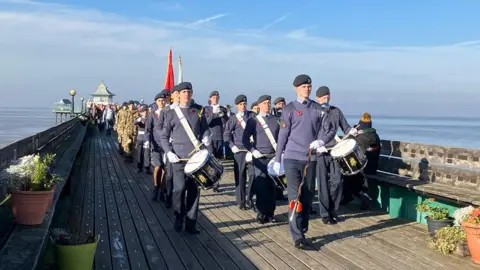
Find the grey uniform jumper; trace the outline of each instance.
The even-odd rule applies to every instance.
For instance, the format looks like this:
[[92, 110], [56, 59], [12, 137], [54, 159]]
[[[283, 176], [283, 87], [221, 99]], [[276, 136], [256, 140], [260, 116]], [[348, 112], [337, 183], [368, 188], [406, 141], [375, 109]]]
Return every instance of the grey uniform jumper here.
[[145, 137], [145, 133], [147, 122], [147, 118], [142, 117], [139, 123], [137, 120], [135, 123], [137, 125], [138, 129], [136, 144], [136, 154], [137, 166], [139, 170], [140, 170], [144, 168], [146, 169], [150, 169], [150, 152], [149, 150], [144, 148], [143, 146]]
[[[236, 197], [237, 205], [240, 206], [245, 207], [247, 196], [246, 194], [251, 194], [251, 190], [253, 178], [251, 174], [249, 178], [250, 178], [248, 191], [246, 190], [246, 186], [248, 171], [247, 167], [252, 164], [247, 165], [246, 160], [246, 154], [247, 154], [245, 146], [243, 144], [243, 137], [244, 129], [241, 123], [237, 118], [237, 114], [232, 114], [226, 124], [225, 129], [224, 136], [225, 146], [231, 148], [235, 146], [242, 151], [234, 154], [234, 172], [236, 192]], [[246, 124], [250, 118], [254, 117], [257, 115], [250, 111], [245, 111], [241, 116]]]
[[[160, 113], [154, 129], [154, 137], [161, 150], [158, 155], [154, 155], [154, 156], [159, 158], [159, 165], [164, 163], [165, 172], [164, 176], [165, 186], [165, 196], [166, 194], [165, 207], [170, 208], [172, 204], [173, 188], [173, 178], [172, 167], [168, 160], [163, 161], [163, 155], [166, 153], [163, 148], [161, 140], [162, 132], [164, 132], [164, 125], [166, 117], [170, 110], [174, 108], [179, 105], [174, 103], [175, 104], [168, 105], [160, 111]], [[153, 155], [151, 159], [153, 160]]]
[[[248, 151], [257, 150], [265, 156], [261, 158], [253, 158], [254, 172], [255, 176], [252, 187], [257, 198], [256, 203], [256, 209], [262, 214], [269, 218], [273, 218], [276, 205], [275, 196], [276, 186], [273, 180], [269, 177], [268, 173], [267, 166], [271, 158], [275, 157], [275, 150], [266, 134], [264, 129], [256, 117], [249, 118], [246, 124], [246, 128], [242, 138], [243, 144]], [[275, 116], [270, 115], [266, 116], [262, 116], [269, 128], [276, 142], [277, 141], [279, 130], [279, 118]], [[250, 143], [250, 136], [253, 136], [254, 143]]]
[[204, 112], [211, 136], [211, 140], [212, 142], [210, 147], [215, 157], [220, 159], [223, 158], [223, 143], [224, 129], [225, 125], [228, 120], [227, 109], [220, 105], [220, 113], [213, 113], [213, 106], [207, 106], [204, 108]]
[[[186, 225], [186, 230], [195, 228], [199, 205], [200, 191], [195, 180], [187, 176], [184, 172], [185, 162], [172, 163], [173, 185], [173, 205], [176, 217], [176, 229], [180, 228], [184, 217], [187, 216]], [[190, 140], [175, 111], [173, 109], [166, 113], [163, 131], [161, 137], [162, 147], [166, 153], [171, 152], [175, 153], [181, 159], [189, 158], [189, 154], [193, 151], [195, 147]], [[205, 117], [201, 113], [202, 107], [196, 104], [192, 104], [185, 108], [179, 106], [184, 116], [188, 122], [199, 143], [204, 136], [209, 136], [209, 132]], [[172, 143], [168, 142], [170, 138], [173, 138]]]
[[156, 111], [148, 115], [147, 120], [145, 132], [145, 140], [150, 142], [151, 162], [153, 167], [158, 167], [163, 165], [162, 157], [161, 152], [161, 144], [160, 137], [162, 129], [162, 125], [160, 116], [164, 109], [162, 109], [158, 115]]
[[[322, 153], [317, 156], [317, 173], [318, 185], [319, 207], [319, 213], [322, 218], [337, 218], [336, 212], [339, 208], [342, 197], [343, 189], [343, 181], [340, 167], [337, 161], [335, 161], [329, 153]], [[333, 133], [325, 131], [321, 136], [323, 138], [327, 148], [335, 146], [337, 142], [333, 139], [338, 130], [339, 126], [346, 135], [351, 129], [346, 120], [342, 112], [338, 107], [331, 106], [324, 117], [333, 130]]]
[[[281, 154], [284, 153], [284, 169], [287, 180], [288, 200], [292, 201], [297, 199], [298, 190], [303, 177], [303, 170], [307, 164], [309, 148], [311, 142], [318, 139], [321, 133], [322, 126], [322, 109], [319, 104], [308, 99], [292, 101], [283, 108], [281, 127], [278, 142], [277, 153], [275, 158], [277, 162], [281, 162]], [[302, 188], [302, 194], [299, 199], [303, 206], [303, 210], [296, 217], [295, 222], [289, 222], [290, 230], [294, 243], [305, 238], [304, 234], [308, 231], [309, 218], [314, 191], [316, 160], [314, 155], [310, 160], [310, 164]], [[290, 208], [289, 215], [292, 215]]]

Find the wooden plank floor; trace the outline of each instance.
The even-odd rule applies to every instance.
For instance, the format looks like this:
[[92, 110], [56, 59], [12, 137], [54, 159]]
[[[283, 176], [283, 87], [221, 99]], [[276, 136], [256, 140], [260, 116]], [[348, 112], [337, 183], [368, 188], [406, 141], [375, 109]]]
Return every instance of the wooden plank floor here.
[[93, 231], [101, 235], [95, 262], [95, 269], [229, 269], [406, 269], [480, 269], [467, 258], [444, 256], [427, 248], [427, 230], [421, 225], [398, 219], [390, 219], [386, 213], [375, 211], [360, 212], [343, 208], [341, 213], [345, 220], [334, 226], [325, 226], [315, 214], [309, 228], [309, 249], [302, 252], [293, 246], [287, 223], [287, 205], [278, 203], [276, 213], [279, 223], [261, 225], [254, 222], [255, 212], [238, 210], [234, 202], [233, 174], [227, 171], [221, 185], [221, 193], [202, 192], [198, 226], [202, 233], [196, 236], [175, 232], [173, 210], [165, 208], [162, 203], [150, 201], [151, 176], [143, 173], [138, 174], [134, 164], [126, 165], [119, 154], [116, 139], [97, 134], [87, 140], [80, 164], [80, 175], [75, 175], [75, 192], [69, 219], [70, 225], [82, 231]]

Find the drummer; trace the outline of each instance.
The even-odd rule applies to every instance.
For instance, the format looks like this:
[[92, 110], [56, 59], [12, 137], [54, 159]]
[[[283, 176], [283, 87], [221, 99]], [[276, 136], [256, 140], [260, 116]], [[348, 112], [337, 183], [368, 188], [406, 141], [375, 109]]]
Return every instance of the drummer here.
[[347, 122], [342, 112], [339, 108], [330, 105], [330, 89], [326, 86], [321, 86], [316, 90], [317, 102], [322, 106], [324, 117], [324, 121], [328, 120], [334, 131], [328, 135], [322, 134], [326, 137], [324, 140], [324, 145], [315, 145], [318, 147], [317, 166], [318, 191], [319, 203], [319, 211], [322, 218], [322, 223], [331, 225], [335, 224], [340, 220], [336, 212], [340, 204], [342, 197], [343, 186], [342, 181], [341, 169], [337, 161], [334, 160], [327, 150], [327, 148], [331, 148], [336, 145], [336, 141], [329, 138], [334, 138], [339, 126], [345, 134], [354, 136], [358, 133], [356, 129], [351, 127]]
[[147, 126], [145, 134], [145, 145], [143, 147], [151, 151], [151, 163], [154, 168], [153, 179], [153, 188], [152, 200], [160, 199], [160, 201], [165, 201], [166, 188], [165, 177], [165, 165], [163, 161], [163, 152], [161, 149], [160, 135], [163, 127], [163, 113], [170, 102], [170, 94], [168, 90], [164, 89], [155, 96], [155, 109], [153, 113], [148, 115]]
[[[235, 102], [238, 111], [237, 114], [230, 116], [226, 124], [224, 135], [224, 139], [226, 146], [230, 147], [234, 155], [234, 172], [236, 192], [236, 201], [239, 208], [243, 210], [249, 209], [252, 207], [250, 197], [247, 201], [246, 189], [247, 171], [247, 164], [246, 159], [247, 151], [242, 141], [242, 137], [248, 120], [256, 115], [252, 112], [247, 110], [247, 97], [242, 94], [235, 98]], [[253, 178], [250, 178], [249, 189], [251, 188]]]
[[[316, 161], [315, 157], [309, 157], [309, 147], [312, 142], [316, 141], [320, 131], [321, 125], [321, 110], [320, 106], [309, 98], [312, 90], [312, 79], [307, 75], [303, 74], [297, 76], [293, 82], [297, 96], [296, 100], [289, 103], [283, 109], [281, 125], [278, 141], [278, 145], [273, 169], [277, 174], [280, 173], [282, 154], [283, 154], [284, 171], [287, 179], [288, 198], [291, 203], [297, 199], [299, 187], [303, 180], [301, 195], [299, 199], [303, 209], [296, 217], [296, 221], [290, 222], [290, 230], [296, 248], [303, 249], [306, 244], [305, 238], [305, 234], [308, 230], [310, 210], [314, 193], [315, 173]], [[306, 178], [302, 178], [304, 170], [307, 165]], [[288, 214], [292, 215], [292, 208]]]
[[[165, 164], [165, 174], [164, 178], [165, 184], [165, 208], [172, 208], [173, 186], [174, 186], [173, 181], [173, 172], [171, 164], [166, 157], [166, 152], [162, 145], [163, 160]], [[168, 111], [173, 109], [178, 106], [179, 102], [179, 90], [177, 85], [170, 90], [171, 100], [172, 103], [169, 105], [161, 112], [162, 126], [165, 120], [165, 118], [168, 113]], [[168, 141], [171, 143], [173, 139], [171, 136]]]
[[[192, 152], [200, 145], [199, 140], [207, 147], [210, 145], [210, 132], [201, 106], [191, 103], [193, 88], [191, 82], [182, 82], [174, 88], [179, 94], [179, 103], [178, 107], [169, 111], [166, 115], [163, 132], [161, 134], [161, 140], [163, 149], [165, 150], [168, 161], [172, 163], [173, 185], [173, 206], [176, 219], [174, 227], [177, 232], [181, 231], [185, 219], [185, 231], [192, 234], [200, 233], [196, 227], [200, 194], [200, 191], [195, 180], [184, 173], [186, 162]], [[191, 130], [193, 134], [194, 138], [189, 137], [187, 130]], [[181, 122], [182, 117], [188, 121]], [[173, 138], [171, 145], [169, 138]]]
[[[278, 137], [279, 127], [279, 118], [270, 114], [271, 104], [271, 96], [267, 95], [261, 95], [258, 99], [259, 114], [251, 118], [247, 121], [245, 130], [243, 134], [242, 142], [246, 149], [252, 153], [255, 176], [252, 188], [254, 189], [256, 197], [257, 221], [262, 224], [269, 222], [275, 222], [274, 213], [276, 207], [275, 192], [275, 182], [269, 177], [267, 167], [270, 160], [275, 156], [276, 142]], [[253, 136], [253, 143], [249, 139]]]

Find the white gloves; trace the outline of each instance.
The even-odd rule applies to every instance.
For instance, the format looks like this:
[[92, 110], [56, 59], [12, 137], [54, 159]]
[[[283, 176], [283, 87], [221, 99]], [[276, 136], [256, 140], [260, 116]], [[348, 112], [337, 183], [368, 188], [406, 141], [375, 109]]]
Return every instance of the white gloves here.
[[167, 155], [167, 157], [170, 163], [178, 163], [180, 161], [177, 155], [172, 152], [168, 152]]
[[211, 142], [210, 137], [211, 136], [206, 136], [204, 137], [203, 137], [202, 141], [203, 145], [208, 146], [209, 146]]
[[324, 142], [321, 140], [316, 140], [314, 141], [310, 144], [309, 149], [314, 149], [316, 150], [321, 147], [324, 146]]
[[213, 108], [213, 113], [215, 113], [215, 114], [220, 112], [220, 106], [216, 106], [214, 107]]
[[326, 153], [329, 151], [323, 146], [319, 147], [317, 150], [316, 148], [317, 153]]
[[358, 134], [358, 130], [355, 128], [351, 128], [351, 129], [348, 134], [349, 135], [356, 136]]
[[263, 154], [258, 151], [259, 150], [253, 149], [251, 152], [254, 158], [258, 158], [256, 159], [263, 157]]
[[169, 139], [169, 143], [172, 143], [174, 140], [171, 136]]
[[278, 175], [280, 174], [280, 170], [281, 166], [280, 162], [274, 162], [273, 167], [273, 171]]
[[165, 152], [162, 156], [163, 162], [166, 163], [167, 159], [166, 154]]
[[136, 122], [141, 122], [142, 118], [140, 117], [136, 119]]
[[253, 157], [252, 159], [252, 153], [251, 152], [247, 152], [245, 160], [247, 161], [245, 162], [252, 162]]
[[150, 148], [150, 141], [146, 141], [143, 146], [143, 148], [147, 149]]
[[231, 147], [232, 152], [235, 154], [239, 152], [239, 148], [236, 146], [232, 146], [234, 147]]

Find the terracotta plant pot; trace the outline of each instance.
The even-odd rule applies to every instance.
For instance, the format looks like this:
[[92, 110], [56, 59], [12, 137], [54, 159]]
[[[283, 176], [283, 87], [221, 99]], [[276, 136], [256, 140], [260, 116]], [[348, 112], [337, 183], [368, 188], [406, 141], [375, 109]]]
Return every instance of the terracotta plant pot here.
[[12, 210], [17, 224], [26, 225], [39, 225], [43, 223], [44, 216], [51, 197], [53, 193], [53, 190], [49, 191], [11, 191], [12, 199]]
[[48, 212], [51, 207], [53, 203], [53, 200], [55, 192], [56, 187], [54, 184], [52, 191], [53, 191], [50, 196], [48, 205], [46, 209], [45, 213], [49, 213]]
[[462, 225], [465, 229], [467, 236], [467, 240], [469, 251], [471, 255], [473, 262], [477, 264], [480, 264], [480, 225], [470, 223], [466, 222], [463, 222]]

